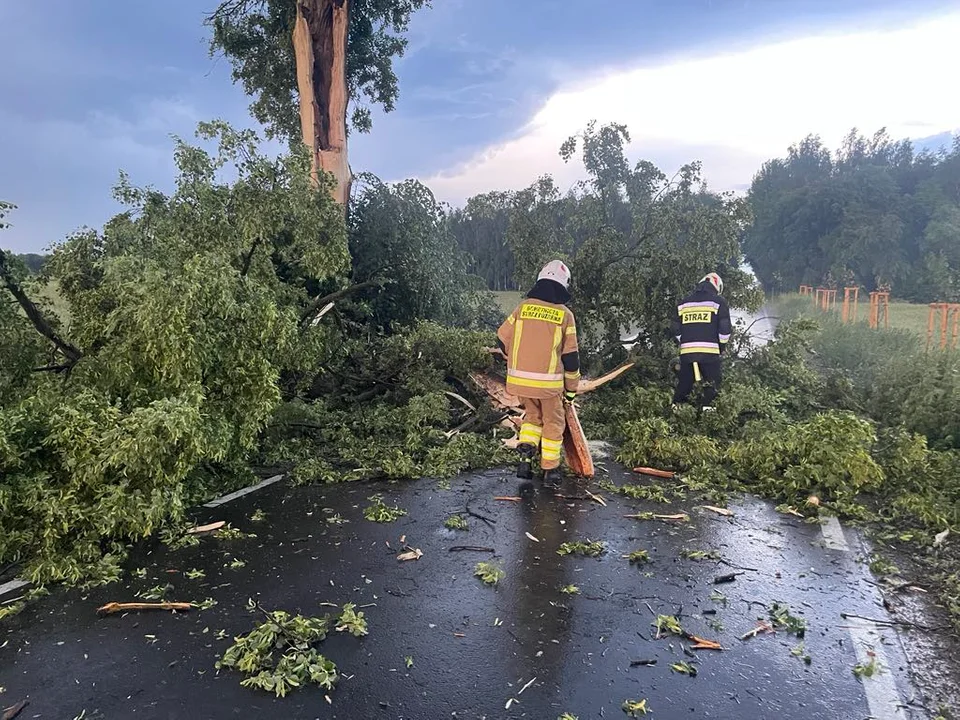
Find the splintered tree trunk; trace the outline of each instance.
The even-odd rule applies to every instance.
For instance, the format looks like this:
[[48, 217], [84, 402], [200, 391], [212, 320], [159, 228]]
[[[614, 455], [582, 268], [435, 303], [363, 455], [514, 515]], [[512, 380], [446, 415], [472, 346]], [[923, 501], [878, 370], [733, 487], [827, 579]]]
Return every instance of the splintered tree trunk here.
[[316, 182], [319, 169], [333, 174], [336, 182], [333, 195], [338, 204], [347, 205], [352, 177], [348, 163], [346, 121], [348, 99], [346, 77], [346, 65], [349, 17], [349, 0], [297, 0], [297, 14], [293, 37], [300, 104], [300, 112], [303, 141], [312, 151], [312, 174]]

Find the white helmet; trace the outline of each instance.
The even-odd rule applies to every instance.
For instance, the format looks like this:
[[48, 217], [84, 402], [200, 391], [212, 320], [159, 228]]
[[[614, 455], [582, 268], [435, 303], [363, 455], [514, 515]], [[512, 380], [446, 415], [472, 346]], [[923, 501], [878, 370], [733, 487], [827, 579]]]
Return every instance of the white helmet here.
[[571, 277], [570, 269], [561, 260], [553, 260], [545, 265], [539, 274], [537, 280], [552, 280], [558, 283], [568, 290]]
[[710, 282], [718, 293], [722, 295], [723, 289], [723, 281], [717, 273], [709, 273], [701, 279], [700, 283], [706, 282]]

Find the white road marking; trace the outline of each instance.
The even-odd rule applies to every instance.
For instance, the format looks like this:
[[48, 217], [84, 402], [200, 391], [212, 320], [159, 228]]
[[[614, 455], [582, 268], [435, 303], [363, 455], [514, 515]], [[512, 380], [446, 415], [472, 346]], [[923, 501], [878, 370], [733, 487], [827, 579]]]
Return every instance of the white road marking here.
[[203, 507], [210, 508], [215, 508], [241, 497], [273, 484], [281, 480], [284, 475], [277, 475], [266, 479], [257, 484], [234, 492], [216, 499], [204, 504]]
[[833, 516], [829, 516], [826, 521], [821, 525], [821, 529], [825, 545], [828, 549], [849, 552], [850, 548], [847, 542], [837, 517]]
[[881, 640], [881, 632], [875, 623], [849, 618], [849, 631], [851, 635], [858, 663], [868, 665], [874, 658], [880, 667], [879, 673], [861, 680], [871, 717], [876, 720], [907, 720], [893, 674], [886, 657]]
[[0, 584], [0, 597], [6, 594], [11, 593], [29, 584], [28, 581], [17, 579]]
[[[881, 668], [881, 672], [869, 678], [865, 677], [861, 680], [872, 720], [907, 720], [896, 684], [881, 643], [881, 632], [877, 625], [873, 622], [849, 618], [849, 629], [858, 664], [868, 665], [874, 657]], [[836, 516], [829, 516], [821, 526], [825, 548], [845, 552], [851, 551], [839, 520]], [[873, 651], [873, 658], [868, 654]]]

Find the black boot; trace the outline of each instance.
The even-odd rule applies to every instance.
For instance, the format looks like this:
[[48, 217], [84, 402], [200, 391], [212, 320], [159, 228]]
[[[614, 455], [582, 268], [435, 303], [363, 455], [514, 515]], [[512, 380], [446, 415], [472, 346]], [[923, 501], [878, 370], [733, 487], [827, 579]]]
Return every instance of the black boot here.
[[520, 453], [521, 459], [517, 467], [517, 479], [528, 480], [533, 479], [532, 463], [532, 459], [536, 451], [536, 447], [526, 444], [518, 445], [518, 452]]
[[562, 480], [562, 476], [559, 469], [549, 469], [544, 471], [543, 479], [542, 481], [544, 486], [550, 488], [559, 488]]

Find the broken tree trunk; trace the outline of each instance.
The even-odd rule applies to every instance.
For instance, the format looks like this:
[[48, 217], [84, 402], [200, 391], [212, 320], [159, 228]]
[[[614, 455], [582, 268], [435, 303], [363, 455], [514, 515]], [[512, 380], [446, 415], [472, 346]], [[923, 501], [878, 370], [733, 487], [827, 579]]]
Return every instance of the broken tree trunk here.
[[293, 40], [300, 105], [301, 128], [303, 141], [311, 150], [311, 172], [314, 182], [319, 182], [319, 171], [331, 172], [335, 181], [333, 196], [336, 202], [344, 206], [348, 203], [352, 178], [347, 155], [347, 103], [346, 61], [349, 23], [349, 0], [298, 0]]

